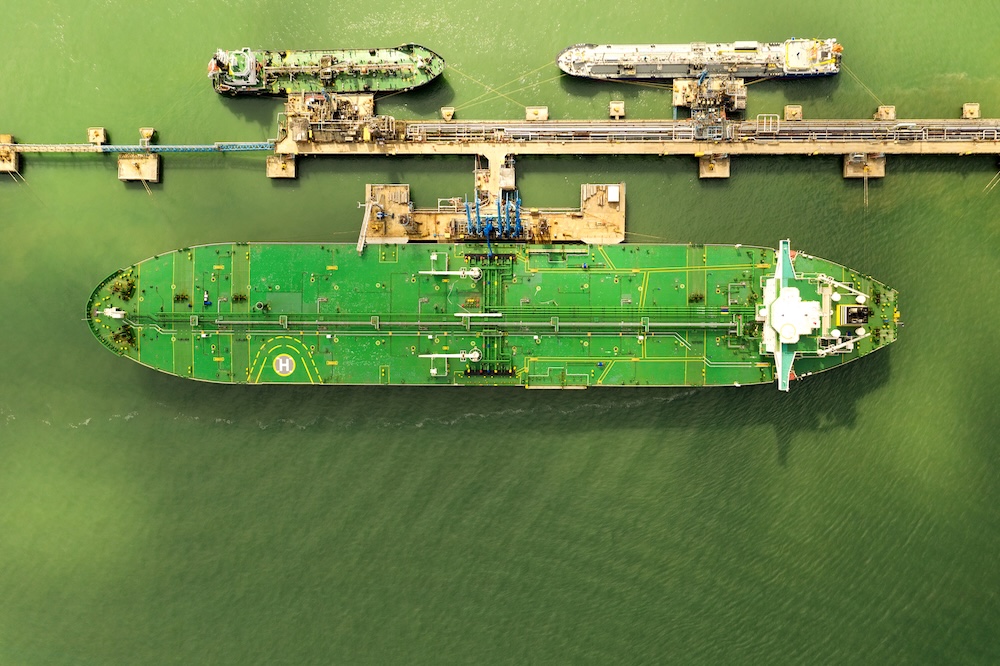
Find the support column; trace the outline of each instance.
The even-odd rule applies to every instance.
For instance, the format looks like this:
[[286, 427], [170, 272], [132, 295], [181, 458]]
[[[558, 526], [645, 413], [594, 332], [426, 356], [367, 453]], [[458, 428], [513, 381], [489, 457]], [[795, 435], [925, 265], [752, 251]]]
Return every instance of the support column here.
[[881, 178], [885, 176], [886, 158], [885, 153], [876, 153], [870, 154], [860, 153], [844, 154], [843, 163], [843, 178]]
[[699, 178], [705, 179], [726, 178], [730, 178], [730, 157], [727, 153], [720, 155], [703, 155], [699, 156]]
[[[20, 155], [12, 147], [0, 148], [0, 173], [15, 173], [19, 172], [19, 159]], [[10, 146], [14, 143], [12, 135], [8, 134], [0, 134], [0, 144], [7, 144]]]

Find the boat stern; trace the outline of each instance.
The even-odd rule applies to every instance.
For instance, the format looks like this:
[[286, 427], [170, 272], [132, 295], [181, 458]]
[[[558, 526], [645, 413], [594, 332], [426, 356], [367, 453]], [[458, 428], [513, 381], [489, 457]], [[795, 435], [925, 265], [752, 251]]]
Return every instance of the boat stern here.
[[217, 93], [231, 95], [235, 95], [244, 92], [256, 92], [259, 87], [260, 79], [258, 73], [259, 65], [257, 57], [253, 51], [247, 47], [236, 51], [227, 51], [219, 48], [210, 60], [208, 67], [208, 76], [212, 81], [213, 87]]
[[788, 391], [790, 382], [856, 359], [882, 348], [895, 341], [900, 323], [896, 291], [874, 279], [834, 263], [791, 250], [789, 240], [783, 240], [776, 255], [775, 272], [763, 279], [762, 304], [758, 308], [756, 318], [762, 327], [760, 354], [772, 357], [779, 391]]
[[787, 40], [784, 44], [784, 74], [788, 77], [806, 77], [835, 75], [839, 73], [842, 56], [843, 48], [835, 38], [825, 39], [793, 39]]

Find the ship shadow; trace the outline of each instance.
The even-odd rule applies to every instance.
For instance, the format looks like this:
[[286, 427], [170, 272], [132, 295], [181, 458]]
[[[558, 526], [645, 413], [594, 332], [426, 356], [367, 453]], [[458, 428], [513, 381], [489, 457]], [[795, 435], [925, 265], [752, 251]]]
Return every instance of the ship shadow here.
[[259, 125], [265, 132], [265, 136], [274, 136], [277, 130], [277, 116], [283, 109], [283, 99], [279, 97], [232, 97], [225, 95], [216, 95], [221, 105], [230, 113], [252, 123]]
[[[670, 105], [672, 80], [653, 80], [626, 82], [591, 79], [563, 74], [559, 83], [564, 92], [574, 97], [591, 98], [603, 95], [610, 95], [617, 99], [635, 99], [644, 93], [648, 95], [651, 90], [660, 89]], [[798, 100], [811, 101], [832, 97], [840, 85], [839, 76], [825, 76], [799, 79], [771, 79], [757, 80], [753, 92], [762, 94], [780, 91], [786, 101], [792, 104]], [[688, 109], [680, 109], [684, 117], [688, 117]], [[747, 84], [754, 83], [754, 79], [748, 79]], [[671, 107], [667, 106], [668, 112], [672, 113]]]
[[666, 97], [667, 108], [669, 113], [671, 96], [670, 83], [666, 81], [620, 82], [577, 77], [563, 73], [559, 80], [559, 85], [566, 94], [579, 98], [593, 98], [601, 96], [608, 96], [625, 101], [635, 100], [644, 92], [648, 93], [651, 89], [660, 88]]
[[783, 467], [789, 464], [793, 447], [802, 434], [841, 430], [847, 438], [857, 426], [859, 407], [867, 402], [870, 395], [888, 385], [891, 373], [892, 348], [886, 348], [861, 359], [791, 384], [789, 393], [764, 403], [760, 420], [773, 428], [777, 462]]
[[614, 86], [598, 80], [592, 80], [575, 77], [563, 73], [559, 80], [559, 84], [563, 91], [571, 96], [589, 98], [595, 97], [602, 93], [607, 93], [614, 89]]
[[821, 99], [831, 98], [840, 86], [840, 75], [790, 79], [776, 79], [762, 81], [754, 86], [755, 90], [751, 92], [769, 93], [778, 88], [786, 102], [795, 104], [801, 101], [813, 101]]
[[441, 107], [450, 105], [455, 97], [455, 91], [451, 84], [446, 78], [445, 73], [424, 85], [408, 91], [375, 95], [376, 113], [387, 115], [394, 115], [394, 108], [402, 107], [420, 116], [437, 116]]
[[[208, 422], [225, 420], [264, 430], [288, 427], [313, 430], [313, 435], [329, 441], [359, 434], [370, 440], [373, 432], [392, 433], [392, 437], [433, 433], [431, 440], [441, 442], [466, 441], [473, 433], [498, 445], [523, 446], [525, 438], [539, 442], [551, 439], [583, 441], [596, 431], [617, 433], [618, 444], [629, 444], [629, 433], [637, 428], [643, 433], [656, 433], [656, 445], [665, 449], [680, 446], [689, 447], [692, 432], [697, 446], [709, 450], [732, 446], [733, 436], [769, 429], [776, 463], [783, 468], [794, 464], [794, 448], [809, 446], [814, 434], [841, 431], [846, 442], [858, 425], [858, 413], [871, 395], [888, 384], [891, 373], [891, 349], [884, 349], [861, 359], [791, 384], [789, 393], [778, 393], [774, 384], [739, 387], [676, 388], [610, 387], [560, 391], [527, 391], [520, 387], [293, 386], [239, 386], [191, 382], [136, 366], [137, 378], [148, 398], [178, 413]], [[759, 436], [747, 446], [759, 446]]]

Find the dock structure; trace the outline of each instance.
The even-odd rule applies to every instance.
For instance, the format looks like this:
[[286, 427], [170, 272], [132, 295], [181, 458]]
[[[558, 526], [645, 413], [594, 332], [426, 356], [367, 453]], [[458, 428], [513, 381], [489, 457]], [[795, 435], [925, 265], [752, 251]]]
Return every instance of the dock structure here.
[[155, 153], [123, 153], [118, 154], [118, 177], [120, 181], [127, 182], [136, 181], [158, 183], [160, 178], [160, 155]]
[[829, 120], [804, 120], [784, 121], [776, 114], [762, 114], [751, 120], [735, 120], [713, 125], [698, 124], [689, 120], [601, 121], [401, 121], [379, 116], [378, 126], [393, 128], [386, 134], [372, 133], [369, 141], [335, 141], [295, 140], [286, 133], [275, 142], [274, 153], [292, 158], [303, 155], [477, 155], [488, 160], [490, 190], [499, 189], [501, 169], [510, 157], [525, 155], [686, 155], [700, 158], [702, 177], [725, 177], [731, 157], [745, 155], [832, 155], [848, 157], [853, 164], [881, 161], [882, 169], [868, 169], [868, 178], [884, 174], [884, 160], [886, 155], [1000, 155], [1000, 119]]
[[18, 152], [9, 148], [13, 143], [13, 139], [11, 135], [7, 134], [0, 134], [0, 173], [8, 173], [13, 174], [19, 172], [20, 162], [20, 156]]
[[17, 143], [11, 134], [0, 134], [0, 155], [18, 155], [26, 153], [94, 153], [127, 155], [131, 157], [162, 153], [193, 153], [226, 152], [272, 151], [274, 147], [274, 141], [256, 142], [217, 142], [210, 144], [173, 144], [159, 145], [153, 142], [157, 131], [150, 127], [140, 129], [140, 139], [138, 144], [109, 144], [106, 128], [101, 127], [92, 127], [87, 129], [87, 143], [51, 144]]
[[581, 242], [602, 245], [623, 243], [625, 239], [625, 183], [611, 184], [585, 184], [581, 186], [580, 208], [551, 208], [523, 207], [517, 193], [505, 188], [498, 197], [477, 188], [475, 200], [467, 201], [460, 197], [440, 198], [435, 208], [415, 209], [410, 197], [409, 186], [404, 184], [370, 184], [366, 186], [365, 212], [358, 244], [359, 252], [368, 244], [400, 244], [410, 242], [482, 242], [487, 238], [512, 238], [533, 243]]
[[[90, 153], [118, 155], [118, 179], [124, 182], [159, 182], [161, 168], [160, 153], [215, 153], [265, 151], [273, 151], [274, 142], [218, 142], [211, 144], [182, 145], [178, 144], [159, 145], [152, 142], [156, 131], [152, 128], [141, 128], [139, 144], [108, 144], [106, 129], [99, 127], [92, 127], [87, 130], [88, 143], [70, 144], [24, 144], [15, 142], [12, 135], [0, 134], [0, 173], [18, 173], [20, 169], [20, 155], [26, 153]], [[274, 178], [295, 177], [294, 161], [278, 155], [268, 158], [276, 161], [274, 168], [268, 162], [268, 176]]]
[[678, 120], [623, 120], [624, 107], [611, 106], [613, 120], [548, 120], [545, 107], [532, 107], [525, 121], [398, 120], [391, 116], [376, 115], [372, 95], [319, 96], [302, 94], [289, 97], [283, 114], [279, 114], [277, 139], [260, 142], [222, 142], [195, 145], [153, 144], [151, 127], [138, 144], [108, 144], [102, 128], [91, 128], [88, 144], [20, 144], [9, 135], [0, 135], [0, 173], [19, 171], [21, 153], [111, 153], [135, 155], [269, 151], [266, 173], [269, 178], [296, 178], [296, 157], [326, 155], [471, 155], [487, 164], [477, 176], [477, 188], [490, 194], [513, 188], [513, 158], [524, 155], [624, 155], [690, 156], [697, 158], [701, 178], [729, 178], [732, 157], [745, 156], [831, 155], [843, 157], [846, 178], [876, 178], [884, 176], [887, 155], [1000, 155], [1000, 119], [981, 119], [979, 104], [964, 104], [961, 119], [897, 119], [894, 106], [880, 106], [872, 120], [806, 120], [799, 105], [787, 105], [784, 114], [759, 114], [754, 119], [731, 120], [710, 115]]
[[213, 144], [176, 145], [138, 144], [112, 144], [104, 145], [87, 143], [83, 144], [26, 144], [16, 143], [12, 141], [0, 141], [0, 150], [18, 154], [31, 153], [102, 153], [106, 154], [135, 153], [194, 153], [271, 151], [274, 147], [274, 142], [217, 142]]

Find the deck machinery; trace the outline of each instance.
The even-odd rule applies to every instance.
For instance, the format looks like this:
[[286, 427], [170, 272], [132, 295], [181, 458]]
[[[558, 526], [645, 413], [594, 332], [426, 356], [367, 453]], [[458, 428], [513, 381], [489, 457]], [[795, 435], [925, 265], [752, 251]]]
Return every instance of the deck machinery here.
[[897, 293], [880, 282], [835, 263], [791, 251], [787, 240], [777, 249], [731, 245], [533, 245], [500, 241], [491, 243], [426, 243], [372, 246], [360, 253], [353, 244], [230, 243], [186, 248], [156, 256], [116, 272], [98, 284], [87, 305], [87, 320], [95, 337], [112, 352], [171, 375], [210, 382], [261, 384], [521, 385], [530, 388], [582, 388], [590, 386], [733, 386], [774, 382], [785, 391], [791, 379], [836, 367], [894, 342], [898, 322]]

